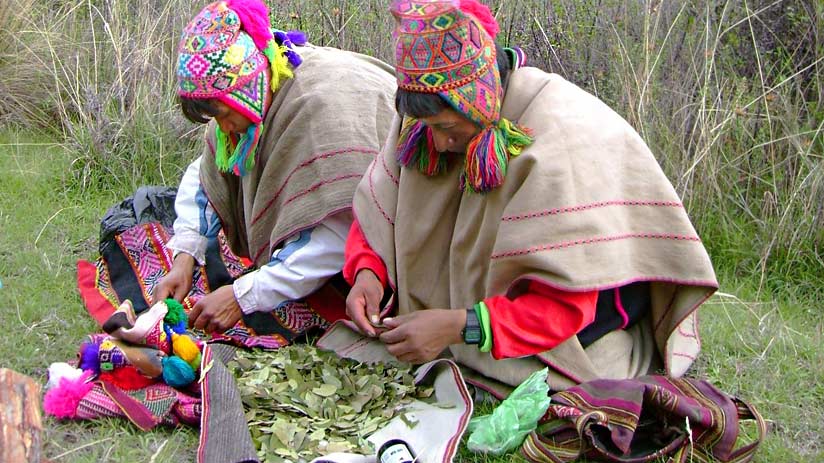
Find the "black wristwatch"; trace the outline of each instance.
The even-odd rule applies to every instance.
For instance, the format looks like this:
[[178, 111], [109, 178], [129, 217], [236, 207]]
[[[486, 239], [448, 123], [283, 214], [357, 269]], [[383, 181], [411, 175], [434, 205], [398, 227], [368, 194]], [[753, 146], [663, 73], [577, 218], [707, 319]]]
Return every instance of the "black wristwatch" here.
[[461, 334], [465, 344], [473, 344], [475, 345], [480, 344], [482, 335], [481, 328], [475, 309], [466, 309], [466, 323]]

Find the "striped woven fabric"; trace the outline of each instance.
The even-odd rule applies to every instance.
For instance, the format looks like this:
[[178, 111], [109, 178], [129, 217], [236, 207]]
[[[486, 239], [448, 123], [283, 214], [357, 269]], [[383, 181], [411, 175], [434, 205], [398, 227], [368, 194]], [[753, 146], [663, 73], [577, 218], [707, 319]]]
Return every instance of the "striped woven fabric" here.
[[[521, 451], [526, 458], [534, 462], [571, 462], [583, 457], [589, 461], [630, 462], [664, 461], [679, 462], [749, 462], [766, 434], [765, 422], [755, 408], [721, 391], [706, 381], [690, 379], [672, 379], [661, 376], [646, 376], [630, 380], [598, 380], [586, 383], [552, 395], [552, 402], [540, 426], [526, 438]], [[739, 444], [740, 423], [744, 420], [755, 420], [758, 431], [757, 439], [744, 445]]]
[[[121, 232], [111, 239], [112, 246], [104, 246], [100, 258], [93, 263], [78, 261], [78, 287], [84, 304], [91, 315], [102, 325], [125, 298], [132, 301], [136, 313], [141, 313], [151, 306], [153, 288], [169, 270], [172, 264], [172, 252], [165, 246], [172, 234], [172, 229], [157, 222], [149, 222], [136, 225]], [[324, 329], [344, 314], [345, 296], [331, 287], [324, 287], [305, 300], [287, 302], [270, 312], [251, 314], [225, 333], [212, 335], [211, 341], [229, 343], [243, 347], [256, 347], [274, 349], [290, 344], [293, 340], [310, 331]], [[247, 265], [231, 252], [224, 236], [221, 232], [218, 237], [210, 239], [206, 254], [206, 265], [195, 270], [191, 293], [181, 302], [188, 313], [198, 300], [214, 288], [230, 283], [248, 269]]]

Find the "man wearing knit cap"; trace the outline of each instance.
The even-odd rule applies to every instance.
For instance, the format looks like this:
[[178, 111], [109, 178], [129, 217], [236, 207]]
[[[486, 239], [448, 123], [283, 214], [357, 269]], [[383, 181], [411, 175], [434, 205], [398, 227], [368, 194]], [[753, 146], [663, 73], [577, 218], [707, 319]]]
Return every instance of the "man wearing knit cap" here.
[[[379, 338], [396, 358], [418, 364], [445, 355], [477, 372], [480, 383], [518, 385], [532, 372], [548, 365], [550, 386], [557, 390], [595, 378], [630, 378], [663, 368], [672, 376], [682, 376], [700, 351], [696, 310], [718, 287], [708, 256], [679, 199], [648, 148], [628, 123], [596, 98], [556, 75], [526, 66], [522, 51], [495, 46], [498, 27], [488, 8], [473, 0], [396, 0], [390, 8], [398, 23], [395, 33], [398, 114], [383, 149], [356, 190], [354, 204], [355, 220], [347, 242], [344, 276], [353, 286], [347, 300], [347, 313], [362, 333]], [[381, 313], [380, 301], [391, 291], [393, 304]]]
[[[359, 54], [308, 45], [302, 33], [271, 30], [268, 10], [261, 0], [227, 0], [208, 4], [184, 29], [179, 47], [178, 92], [182, 111], [192, 122], [207, 123], [203, 155], [190, 165], [182, 178], [175, 204], [177, 217], [168, 247], [174, 252], [174, 266], [154, 289], [154, 300], [172, 297], [180, 301], [190, 292], [196, 265], [205, 265], [207, 243], [222, 229], [234, 253], [251, 259], [255, 269], [228, 285], [215, 289], [196, 303], [190, 314], [190, 325], [208, 332], [223, 332], [242, 320], [258, 334], [285, 334], [283, 321], [307, 315], [289, 313], [290, 302], [312, 295], [332, 282], [342, 269], [345, 240], [352, 221], [351, 202], [356, 185], [386, 138], [393, 112], [392, 97], [395, 89], [391, 66]], [[337, 317], [345, 315], [341, 296]], [[335, 312], [325, 318], [337, 318]]]

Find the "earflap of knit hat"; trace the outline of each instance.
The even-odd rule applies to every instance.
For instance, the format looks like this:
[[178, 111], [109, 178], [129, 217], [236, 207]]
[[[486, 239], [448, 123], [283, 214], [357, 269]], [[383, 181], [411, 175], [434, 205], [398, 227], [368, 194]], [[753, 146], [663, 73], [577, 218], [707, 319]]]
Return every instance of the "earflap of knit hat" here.
[[265, 67], [253, 79], [229, 92], [218, 97], [217, 99], [248, 119], [254, 124], [262, 122], [270, 99], [269, 84], [271, 77], [271, 71]]
[[534, 141], [529, 129], [517, 125], [505, 118], [501, 118], [496, 125], [485, 128], [467, 144], [464, 171], [461, 177], [461, 190], [468, 190], [474, 193], [486, 193], [503, 184], [511, 157], [519, 155], [525, 147], [529, 146]]
[[254, 168], [259, 141], [264, 129], [263, 122], [256, 124], [252, 124], [248, 127], [246, 132], [239, 137], [235, 134], [225, 134], [218, 125], [215, 125], [216, 142], [215, 151], [215, 159], [216, 165], [221, 172], [229, 172], [239, 177], [243, 177]]
[[436, 150], [431, 129], [421, 122], [413, 118], [404, 117], [396, 149], [397, 159], [400, 165], [418, 170], [428, 176], [435, 176], [445, 171], [447, 164], [447, 158]]

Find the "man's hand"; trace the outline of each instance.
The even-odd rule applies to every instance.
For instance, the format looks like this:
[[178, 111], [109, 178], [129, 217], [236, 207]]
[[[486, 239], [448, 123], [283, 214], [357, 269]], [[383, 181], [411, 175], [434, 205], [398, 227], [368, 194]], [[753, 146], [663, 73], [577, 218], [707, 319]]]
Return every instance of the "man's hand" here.
[[376, 337], [376, 331], [372, 323], [379, 324], [379, 304], [383, 297], [384, 289], [380, 281], [374, 273], [367, 269], [360, 270], [356, 277], [355, 282], [348, 295], [346, 301], [346, 312], [349, 317], [361, 332], [371, 337]]
[[206, 331], [208, 333], [221, 333], [233, 327], [242, 317], [242, 311], [236, 299], [231, 285], [227, 285], [219, 288], [213, 292], [204, 296], [195, 305], [189, 315], [189, 326]]
[[181, 303], [191, 290], [193, 283], [194, 257], [188, 254], [181, 252], [175, 258], [172, 268], [169, 273], [160, 280], [153, 290], [152, 304], [172, 297]]
[[466, 323], [466, 310], [430, 309], [415, 312], [395, 317], [388, 317], [382, 322], [390, 329], [380, 335], [380, 340], [385, 343], [390, 353], [401, 361], [417, 364], [428, 362], [434, 359], [451, 344], [458, 344], [463, 342], [461, 334]]

